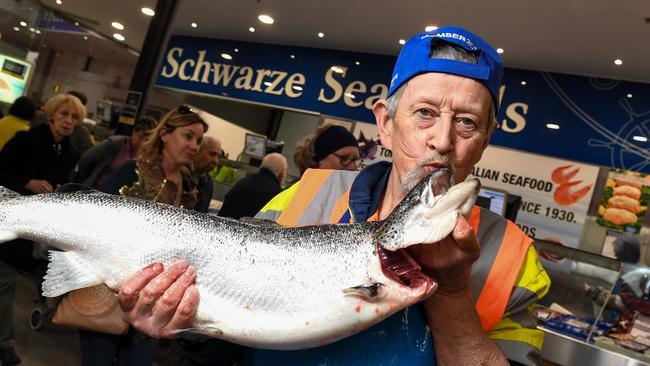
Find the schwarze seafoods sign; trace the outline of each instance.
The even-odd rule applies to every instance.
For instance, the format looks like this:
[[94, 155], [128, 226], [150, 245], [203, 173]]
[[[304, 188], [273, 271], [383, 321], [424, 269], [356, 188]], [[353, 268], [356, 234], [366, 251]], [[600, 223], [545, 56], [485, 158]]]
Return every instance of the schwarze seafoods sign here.
[[[331, 116], [366, 122], [375, 123], [371, 108], [376, 101], [385, 96], [396, 57], [383, 55], [182, 36], [173, 36], [163, 57], [156, 86], [219, 97], [248, 101], [285, 108], [320, 113]], [[499, 128], [490, 139], [492, 144], [575, 161], [650, 173], [650, 143], [645, 141], [650, 130], [650, 85], [613, 80], [506, 68], [500, 92]], [[555, 125], [560, 129], [550, 129], [546, 125]]]
[[527, 235], [536, 238], [559, 242], [572, 248], [577, 246], [591, 199], [599, 168], [594, 166], [558, 159], [544, 157], [497, 147], [489, 146], [485, 151], [482, 158], [472, 171], [472, 174], [480, 179], [483, 186], [500, 189], [522, 197], [522, 203], [518, 213], [516, 223]]

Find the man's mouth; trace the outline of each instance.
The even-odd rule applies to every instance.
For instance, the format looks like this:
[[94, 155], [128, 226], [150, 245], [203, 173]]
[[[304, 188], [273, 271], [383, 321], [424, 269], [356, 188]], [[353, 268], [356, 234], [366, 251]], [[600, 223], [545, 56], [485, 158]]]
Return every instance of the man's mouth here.
[[442, 162], [434, 162], [425, 165], [424, 168], [427, 174], [439, 169], [442, 168], [447, 167], [445, 166], [447, 165]]

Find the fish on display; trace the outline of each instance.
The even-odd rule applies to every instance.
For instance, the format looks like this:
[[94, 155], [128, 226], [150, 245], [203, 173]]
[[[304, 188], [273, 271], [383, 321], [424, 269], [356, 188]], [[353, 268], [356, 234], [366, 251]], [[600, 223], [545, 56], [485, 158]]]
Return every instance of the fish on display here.
[[356, 333], [429, 296], [437, 287], [435, 280], [422, 273], [419, 266], [403, 249], [413, 244], [437, 242], [452, 233], [460, 214], [467, 216], [473, 207], [480, 184], [475, 178], [450, 187], [450, 171], [442, 167], [421, 180], [407, 195], [386, 220], [378, 222], [286, 228], [260, 221], [238, 221], [135, 198], [107, 194], [73, 185], [63, 186], [63, 192], [25, 196], [0, 187], [0, 241], [22, 238], [50, 245], [63, 251], [50, 251], [50, 262], [43, 286], [43, 294], [51, 298], [73, 290], [103, 284], [117, 291], [120, 283], [150, 263], [160, 262], [167, 266], [178, 259], [184, 259], [197, 268], [196, 286], [200, 294], [198, 311], [190, 332], [204, 334], [252, 347], [270, 349], [303, 349], [327, 344]]

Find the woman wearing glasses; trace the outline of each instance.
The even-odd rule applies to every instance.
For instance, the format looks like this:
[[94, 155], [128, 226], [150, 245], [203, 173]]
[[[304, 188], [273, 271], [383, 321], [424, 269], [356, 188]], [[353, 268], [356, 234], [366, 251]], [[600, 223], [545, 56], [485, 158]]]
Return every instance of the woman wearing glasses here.
[[[188, 167], [198, 152], [203, 136], [208, 127], [207, 123], [196, 113], [186, 106], [182, 105], [164, 116], [160, 123], [150, 133], [146, 140], [141, 144], [138, 157], [122, 164], [107, 180], [100, 190], [108, 193], [141, 198], [189, 209], [193, 209], [198, 199], [198, 191]], [[80, 331], [80, 336], [82, 355], [82, 365], [105, 366], [113, 365], [115, 361], [119, 365], [152, 365], [157, 342], [131, 329], [126, 335], [118, 335], [106, 334], [93, 331]]]
[[309, 136], [299, 143], [294, 154], [294, 161], [299, 170], [301, 177], [305, 170], [312, 168], [339, 170], [357, 170], [360, 157], [359, 147], [356, 138], [348, 130], [343, 127], [335, 125], [323, 125], [313, 135]]

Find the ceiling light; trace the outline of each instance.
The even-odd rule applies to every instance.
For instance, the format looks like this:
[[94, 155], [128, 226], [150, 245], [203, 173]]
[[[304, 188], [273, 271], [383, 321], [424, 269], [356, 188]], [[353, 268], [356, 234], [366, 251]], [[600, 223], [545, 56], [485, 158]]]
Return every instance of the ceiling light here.
[[263, 83], [265, 84], [264, 85], [268, 87], [272, 86], [272, 83], [267, 81]]
[[630, 93], [629, 92], [626, 96], [628, 97], [626, 98], [631, 98], [634, 96]]
[[344, 72], [343, 68], [339, 66], [331, 66], [331, 70], [336, 73], [343, 74]]
[[398, 42], [400, 45], [404, 45], [406, 42], [404, 39], [400, 39]]
[[238, 53], [240, 51], [238, 50], [240, 49], [236, 48], [235, 47], [234, 52]]
[[124, 41], [125, 39], [126, 38], [122, 35], [118, 33], [114, 33], [113, 36], [116, 39], [120, 41]]
[[76, 22], [75, 20], [74, 24], [75, 26], [79, 26], [79, 22]]
[[648, 138], [644, 136], [640, 136], [636, 135], [637, 136], [633, 136], [633, 140], [641, 142], [647, 142], [648, 140]]
[[361, 62], [357, 61], [355, 63], [357, 66], [361, 64], [359, 63]]
[[525, 81], [521, 81], [521, 85], [524, 86], [528, 85], [527, 84], [527, 82]]
[[504, 50], [501, 48], [497, 48], [497, 53], [502, 54], [504, 53]]
[[84, 36], [83, 38], [84, 40], [88, 40], [88, 36]]
[[36, 29], [35, 32], [37, 34], [41, 34], [42, 32], [38, 29]]
[[546, 127], [550, 129], [554, 129], [556, 130], [560, 129], [560, 126], [557, 124], [552, 123], [548, 123], [547, 125], [546, 123]]
[[146, 7], [142, 7], [144, 8], [141, 8], [141, 12], [146, 15], [149, 16], [153, 16], [155, 15], [155, 11], [150, 8]]
[[30, 32], [35, 32], [35, 28], [31, 27], [29, 29]]
[[346, 96], [350, 98], [353, 99], [356, 97], [351, 93], [345, 93], [345, 97]]
[[325, 36], [324, 33], [320, 32], [317, 34], [319, 38], [323, 38]]
[[115, 21], [111, 23], [112, 27], [119, 30], [123, 30], [124, 28], [124, 27], [121, 23], [117, 22], [116, 23]]
[[428, 25], [430, 26], [426, 26], [425, 29], [426, 32], [430, 32], [438, 29], [438, 27], [433, 25]]
[[302, 91], [303, 89], [302, 87], [297, 85], [293, 85], [292, 88], [299, 91]]
[[291, 54], [293, 55], [290, 55], [291, 60], [292, 59], [295, 59], [295, 55]]
[[614, 59], [614, 64], [617, 65], [622, 65], [623, 61], [620, 59], [616, 59], [615, 61]]
[[56, 0], [56, 4], [58, 5], [62, 5], [62, 0]]
[[270, 16], [265, 14], [262, 14], [258, 16], [258, 20], [263, 23], [266, 24], [272, 24], [274, 23], [274, 19]]
[[24, 21], [21, 21], [20, 24], [21, 26], [26, 27], [27, 25], [28, 24]]
[[227, 60], [232, 60], [232, 56], [229, 54], [225, 53], [221, 53], [221, 57]]
[[198, 26], [199, 25], [195, 22], [192, 22], [191, 25], [192, 28], [197, 28]]
[[16, 31], [20, 31], [20, 28], [16, 26], [12, 28]]
[[255, 32], [255, 28], [253, 27], [249, 27], [249, 32]]

